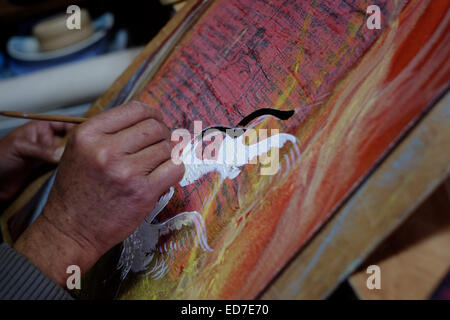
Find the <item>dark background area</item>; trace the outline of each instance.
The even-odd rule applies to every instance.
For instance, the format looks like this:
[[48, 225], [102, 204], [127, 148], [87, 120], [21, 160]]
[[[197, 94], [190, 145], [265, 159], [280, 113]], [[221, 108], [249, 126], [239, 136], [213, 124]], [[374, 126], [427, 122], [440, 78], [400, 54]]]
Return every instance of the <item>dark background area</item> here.
[[23, 35], [30, 34], [32, 26], [38, 21], [58, 13], [65, 12], [67, 7], [74, 4], [87, 9], [91, 15], [92, 19], [94, 19], [101, 14], [108, 11], [114, 14], [115, 18], [115, 22], [114, 29], [126, 28], [129, 32], [129, 46], [143, 45], [149, 42], [153, 37], [164, 25], [169, 19], [173, 10], [171, 6], [162, 6], [158, 0], [148, 0], [146, 1], [138, 0], [116, 1], [106, 0], [0, 0], [0, 51], [5, 52], [5, 45], [8, 38], [14, 35]]

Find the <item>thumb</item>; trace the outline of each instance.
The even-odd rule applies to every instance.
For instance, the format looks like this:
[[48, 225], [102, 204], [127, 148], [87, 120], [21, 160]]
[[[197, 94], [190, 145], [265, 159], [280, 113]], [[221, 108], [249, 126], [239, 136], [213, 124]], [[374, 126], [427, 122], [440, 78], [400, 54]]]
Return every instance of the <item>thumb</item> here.
[[64, 146], [61, 146], [57, 148], [53, 151], [53, 158], [55, 162], [55, 163], [59, 162], [64, 152], [65, 148]]
[[64, 151], [64, 146], [53, 147], [43, 146], [38, 144], [28, 143], [23, 143], [20, 148], [20, 155], [24, 158], [29, 158], [46, 162], [51, 163], [58, 163]]

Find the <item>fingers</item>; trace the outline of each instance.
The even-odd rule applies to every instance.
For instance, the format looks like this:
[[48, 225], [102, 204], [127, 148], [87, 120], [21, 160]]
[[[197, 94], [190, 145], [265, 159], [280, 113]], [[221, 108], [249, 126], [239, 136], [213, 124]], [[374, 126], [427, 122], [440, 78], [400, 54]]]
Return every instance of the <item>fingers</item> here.
[[133, 126], [119, 132], [115, 134], [118, 145], [122, 147], [124, 153], [130, 154], [135, 153], [147, 147], [157, 143], [161, 141], [170, 139], [170, 131], [165, 124], [157, 120], [151, 118], [140, 122]]
[[115, 133], [130, 127], [144, 120], [151, 118], [163, 121], [161, 112], [157, 109], [140, 102], [134, 101], [129, 103], [116, 107], [88, 120], [86, 123], [105, 133]]
[[63, 149], [45, 146], [27, 141], [20, 141], [16, 147], [19, 153], [22, 158], [27, 159], [41, 160], [45, 162], [52, 163], [57, 163], [61, 157]]
[[[52, 163], [58, 163], [63, 151], [62, 144], [63, 139], [61, 137], [63, 133], [70, 129], [74, 125], [70, 124], [63, 124], [55, 122], [35, 121], [30, 121], [29, 123], [17, 129], [13, 142], [15, 153], [21, 158], [27, 161], [32, 160], [37, 160]], [[30, 166], [35, 162], [29, 162]]]
[[97, 172], [110, 176], [109, 181], [121, 185], [120, 189], [127, 190], [135, 190], [138, 195], [140, 190], [151, 190], [158, 196], [182, 179], [184, 172], [184, 165], [174, 165], [171, 159], [170, 131], [163, 122], [161, 112], [157, 109], [138, 102], [133, 102], [112, 109], [87, 121], [78, 127], [72, 136], [69, 148], [77, 148], [82, 151], [76, 153], [89, 157], [93, 157], [93, 162]]
[[171, 145], [169, 141], [163, 140], [142, 150], [137, 153], [130, 155], [129, 159], [133, 165], [138, 166], [142, 174], [149, 175], [153, 171], [160, 165], [170, 159], [171, 159]]
[[171, 159], [168, 159], [154, 170], [148, 176], [148, 181], [153, 190], [157, 190], [160, 196], [167, 190], [171, 187], [177, 184], [182, 178], [184, 174], [185, 169], [183, 164], [179, 165], [175, 165]]
[[75, 124], [64, 122], [48, 122], [49, 126], [54, 133], [57, 134], [64, 134], [66, 133], [75, 127]]
[[55, 148], [59, 146], [62, 141], [61, 137], [75, 125], [68, 123], [55, 122], [39, 121], [31, 121], [24, 126], [20, 128], [21, 132], [20, 137], [24, 140], [29, 142], [39, 144], [43, 148]]

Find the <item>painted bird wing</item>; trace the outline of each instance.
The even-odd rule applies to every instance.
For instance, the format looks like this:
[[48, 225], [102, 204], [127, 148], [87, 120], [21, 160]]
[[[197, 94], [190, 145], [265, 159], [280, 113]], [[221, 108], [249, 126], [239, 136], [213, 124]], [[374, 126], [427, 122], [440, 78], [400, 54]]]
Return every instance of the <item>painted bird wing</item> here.
[[183, 212], [159, 224], [152, 224], [145, 222], [128, 238], [123, 243], [124, 247], [119, 265], [122, 269], [122, 279], [124, 279], [129, 271], [138, 272], [143, 272], [142, 276], [149, 275], [154, 279], [162, 278], [169, 271], [170, 261], [173, 257], [175, 252], [180, 251], [189, 251], [194, 247], [198, 246], [205, 251], [212, 251], [207, 241], [206, 228], [202, 217], [197, 211], [191, 212]]
[[[159, 279], [166, 275], [169, 271], [170, 266], [170, 262], [174, 257], [175, 252], [182, 251], [189, 251], [194, 247], [198, 246], [205, 251], [213, 251], [208, 244], [205, 225], [202, 217], [197, 211], [180, 213], [164, 222], [159, 224], [150, 224], [145, 227], [152, 230], [147, 230], [152, 233], [157, 229], [158, 237], [157, 242], [148, 242], [142, 246], [143, 253], [147, 255], [147, 259], [143, 261], [143, 265], [137, 266], [139, 270], [145, 270], [143, 276], [150, 275], [154, 280]], [[152, 247], [147, 247], [149, 245]]]

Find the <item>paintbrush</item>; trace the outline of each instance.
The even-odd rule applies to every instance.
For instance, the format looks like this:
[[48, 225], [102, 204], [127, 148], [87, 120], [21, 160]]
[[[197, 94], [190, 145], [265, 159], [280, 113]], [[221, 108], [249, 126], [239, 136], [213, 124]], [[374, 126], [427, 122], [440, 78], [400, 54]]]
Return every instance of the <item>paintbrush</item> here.
[[6, 116], [7, 117], [11, 117], [29, 119], [49, 121], [64, 122], [79, 124], [82, 123], [88, 119], [88, 118], [77, 117], [60, 115], [53, 115], [41, 114], [21, 112], [9, 111], [0, 111], [0, 115]]

